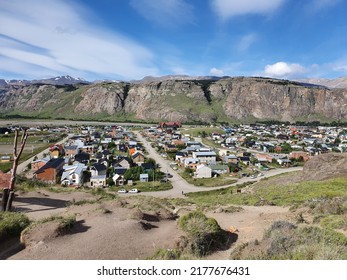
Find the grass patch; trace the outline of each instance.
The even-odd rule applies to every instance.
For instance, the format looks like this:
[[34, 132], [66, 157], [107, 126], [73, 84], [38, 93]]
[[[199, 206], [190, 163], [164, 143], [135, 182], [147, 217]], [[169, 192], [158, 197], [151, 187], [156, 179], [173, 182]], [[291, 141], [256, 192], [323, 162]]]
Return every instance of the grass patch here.
[[156, 181], [152, 182], [136, 182], [133, 186], [129, 186], [125, 185], [125, 186], [114, 187], [110, 187], [109, 190], [112, 191], [117, 191], [121, 189], [125, 189], [128, 191], [134, 188], [136, 188], [141, 192], [149, 192], [162, 191], [169, 190], [173, 188], [172, 184], [169, 182], [165, 183], [157, 182], [159, 181]]
[[158, 249], [153, 255], [147, 258], [149, 260], [178, 260], [183, 259], [182, 256], [182, 251], [181, 251], [177, 249]]
[[323, 228], [334, 229], [338, 229], [347, 230], [347, 219], [346, 215], [330, 215], [326, 217], [324, 217], [320, 220], [320, 224]]
[[191, 137], [200, 137], [203, 133], [204, 132], [209, 135], [215, 132], [222, 134], [226, 133], [222, 129], [214, 127], [198, 127], [196, 128], [191, 128], [184, 130], [182, 130], [182, 133], [186, 134], [190, 134]]
[[231, 187], [217, 190], [188, 193], [186, 194], [190, 201], [196, 204], [201, 207], [209, 207], [226, 206], [234, 204], [237, 205], [256, 205], [260, 199], [256, 196], [252, 194], [244, 193], [237, 193], [237, 189], [241, 189], [252, 183], [251, 182], [240, 185], [238, 185]]
[[[262, 240], [257, 242], [257, 245], [249, 243], [241, 248], [236, 248], [230, 257], [233, 259], [238, 259], [242, 258], [272, 260], [334, 260], [347, 259], [347, 236], [330, 229], [326, 229], [310, 226], [304, 226], [298, 227], [286, 221], [277, 221], [266, 231]], [[263, 250], [264, 251], [260, 252], [254, 248], [262, 244]]]
[[19, 236], [24, 229], [29, 226], [30, 222], [28, 217], [25, 215], [21, 213], [13, 212], [0, 212], [0, 241], [2, 241], [8, 238], [12, 237]]
[[315, 199], [330, 199], [336, 197], [340, 197], [347, 198], [347, 178], [336, 178], [331, 180], [321, 181], [305, 181], [298, 183], [290, 185], [283, 186], [278, 184], [274, 185], [268, 184], [262, 184], [254, 186], [255, 195], [256, 195], [279, 206], [297, 205], [301, 205], [310, 200]]
[[214, 187], [230, 185], [236, 183], [237, 181], [236, 179], [232, 179], [227, 175], [222, 175], [215, 178], [194, 178], [185, 172], [184, 172], [180, 174], [187, 182], [196, 186], [205, 187]]

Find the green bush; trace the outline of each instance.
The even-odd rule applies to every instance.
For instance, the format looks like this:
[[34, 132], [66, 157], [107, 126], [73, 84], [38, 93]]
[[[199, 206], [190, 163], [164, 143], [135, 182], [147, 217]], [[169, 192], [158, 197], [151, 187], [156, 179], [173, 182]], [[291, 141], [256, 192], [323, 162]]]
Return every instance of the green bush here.
[[0, 241], [2, 241], [10, 237], [19, 236], [22, 230], [26, 228], [30, 223], [29, 218], [23, 214], [22, 213], [10, 212], [0, 212]]
[[181, 229], [187, 233], [188, 237], [188, 246], [190, 253], [196, 256], [201, 257], [206, 255], [211, 252], [224, 246], [227, 240], [226, 234], [220, 227], [216, 220], [212, 218], [207, 218], [202, 212], [198, 211], [194, 211], [183, 216], [179, 219], [178, 223]]

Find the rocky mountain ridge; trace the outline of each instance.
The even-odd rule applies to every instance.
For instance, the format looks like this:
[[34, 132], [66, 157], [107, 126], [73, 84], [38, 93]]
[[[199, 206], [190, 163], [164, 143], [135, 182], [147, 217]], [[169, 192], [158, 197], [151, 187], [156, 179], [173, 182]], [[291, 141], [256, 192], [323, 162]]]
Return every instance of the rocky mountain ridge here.
[[265, 120], [295, 121], [300, 120], [310, 121], [314, 120], [327, 121], [347, 120], [347, 89], [331, 89], [320, 86], [290, 81], [265, 78], [260, 78], [234, 77], [236, 78], [207, 79], [177, 79], [147, 80], [140, 83], [112, 82], [101, 82], [93, 84], [79, 84], [57, 85], [36, 83], [27, 85], [19, 84], [12, 84], [0, 85], [0, 116], [5, 117], [55, 118], [77, 119], [147, 121], [174, 120], [193, 123], [206, 122], [206, 123], [237, 120], [242, 121]]

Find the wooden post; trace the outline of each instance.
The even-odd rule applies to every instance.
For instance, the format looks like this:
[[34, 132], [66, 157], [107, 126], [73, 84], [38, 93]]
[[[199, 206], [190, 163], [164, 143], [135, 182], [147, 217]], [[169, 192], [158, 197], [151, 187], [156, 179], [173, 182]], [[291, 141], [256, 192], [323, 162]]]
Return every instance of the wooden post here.
[[2, 211], [11, 211], [13, 199], [14, 199], [14, 191], [17, 172], [18, 163], [21, 155], [24, 149], [24, 148], [28, 135], [27, 129], [23, 129], [22, 131], [21, 144], [20, 142], [19, 152], [17, 149], [19, 133], [19, 129], [16, 129], [15, 132], [14, 144], [13, 149], [13, 166], [11, 170], [11, 176], [10, 180], [9, 187], [8, 189], [4, 189], [2, 201], [1, 206]]
[[7, 188], [5, 189], [3, 189], [2, 199], [1, 204], [1, 211], [5, 211], [7, 206], [7, 204], [9, 193], [9, 189]]
[[6, 211], [10, 211], [12, 208], [12, 204], [14, 197], [14, 191], [12, 190], [10, 191], [9, 191], [6, 207]]

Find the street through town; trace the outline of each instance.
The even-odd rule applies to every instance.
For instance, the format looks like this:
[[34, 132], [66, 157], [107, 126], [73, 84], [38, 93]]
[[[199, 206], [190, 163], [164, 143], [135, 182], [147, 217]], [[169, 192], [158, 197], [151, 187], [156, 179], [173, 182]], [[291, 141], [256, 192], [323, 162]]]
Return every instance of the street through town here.
[[252, 181], [253, 182], [259, 181], [262, 177], [263, 178], [279, 175], [284, 173], [300, 171], [304, 168], [300, 167], [295, 167], [271, 170], [263, 172], [264, 176], [253, 179], [249, 177], [244, 177], [240, 179], [235, 183], [228, 185], [216, 187], [200, 187], [190, 184], [179, 175], [176, 171], [171, 168], [169, 161], [160, 156], [147, 140], [138, 132], [135, 132], [137, 139], [141, 142], [148, 153], [148, 157], [153, 158], [160, 167], [160, 170], [165, 173], [170, 173], [173, 177], [169, 179], [173, 187], [172, 189], [166, 191], [150, 192], [140, 193], [140, 194], [153, 196], [156, 197], [166, 197], [168, 198], [183, 197], [185, 193], [191, 192], [208, 191], [218, 189], [222, 189], [239, 184], [241, 184]]

